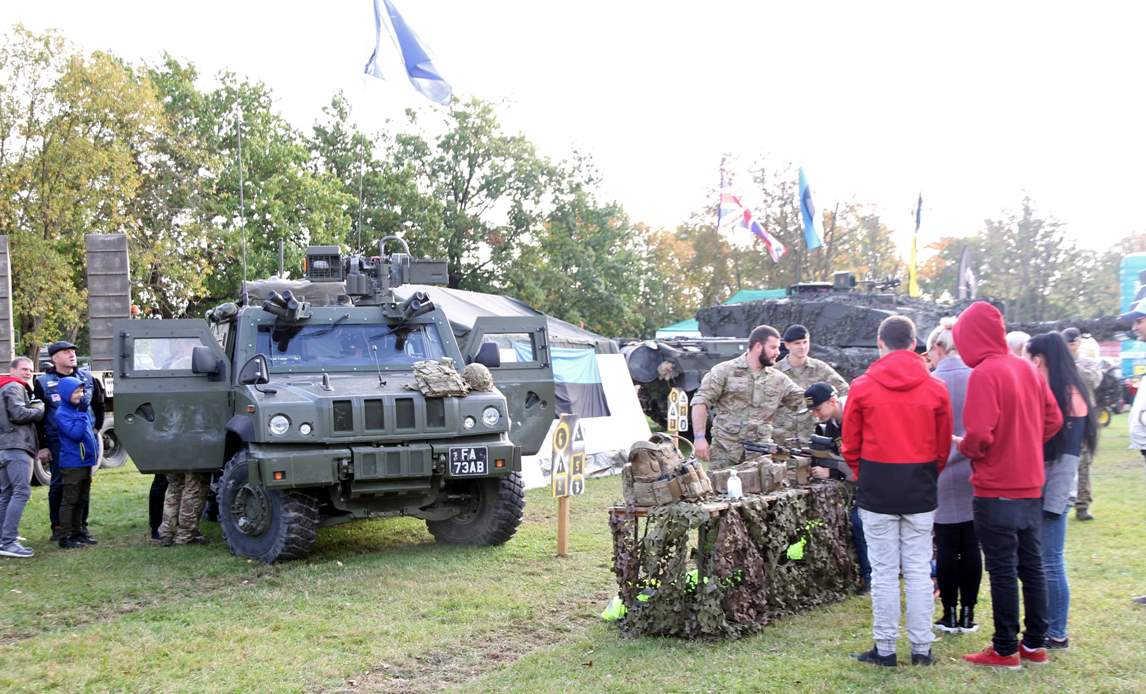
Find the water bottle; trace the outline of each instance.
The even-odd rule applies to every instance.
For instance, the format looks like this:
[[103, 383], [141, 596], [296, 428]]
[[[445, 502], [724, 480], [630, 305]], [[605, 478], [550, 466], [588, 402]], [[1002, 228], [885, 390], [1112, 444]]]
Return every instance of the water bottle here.
[[727, 481], [727, 497], [734, 500], [743, 498], [743, 492], [742, 483], [737, 472], [733, 467], [730, 471]]

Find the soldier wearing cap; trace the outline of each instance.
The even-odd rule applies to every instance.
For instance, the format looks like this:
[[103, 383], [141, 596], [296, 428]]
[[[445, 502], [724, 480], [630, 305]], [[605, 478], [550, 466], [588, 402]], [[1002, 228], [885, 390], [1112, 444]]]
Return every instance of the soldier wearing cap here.
[[[762, 325], [756, 327], [749, 336], [747, 352], [736, 358], [716, 365], [704, 377], [691, 402], [694, 432], [695, 452], [698, 458], [709, 461], [712, 470], [738, 465], [744, 460], [744, 452], [741, 441], [763, 442], [771, 439], [772, 419], [783, 406], [794, 411], [803, 404], [803, 391], [788, 376], [772, 367], [779, 352], [780, 335], [772, 326]], [[714, 410], [711, 448], [705, 439], [709, 409]]]
[[[825, 382], [816, 382], [806, 389], [804, 394], [807, 411], [816, 422], [815, 431], [817, 435], [829, 437], [835, 441], [834, 454], [840, 455], [842, 432], [842, 421], [846, 397], [841, 397], [833, 386]], [[870, 588], [871, 566], [867, 554], [867, 545], [863, 533], [862, 522], [853, 499], [850, 511], [853, 544], [859, 561], [862, 582], [858, 592], [862, 594], [868, 592]], [[841, 463], [836, 469], [818, 466], [812, 467], [812, 476], [818, 479], [830, 478], [855, 482], [855, 475], [841, 458]]]
[[[81, 407], [90, 410], [94, 423], [94, 433], [97, 437], [102, 428], [105, 412], [102, 385], [94, 379], [88, 370], [77, 368], [76, 346], [68, 341], [58, 341], [50, 344], [47, 349], [51, 364], [34, 382], [34, 395], [45, 403], [45, 416], [37, 424], [38, 439], [42, 447], [37, 454], [40, 461], [49, 463], [51, 474], [49, 494], [49, 511], [53, 542], [62, 539], [62, 531], [60, 527], [60, 506], [62, 498], [61, 476], [59, 472], [60, 448], [60, 438], [53, 413], [61, 404], [61, 398], [58, 388], [60, 379], [69, 376], [77, 377], [84, 384], [84, 393]], [[88, 544], [97, 544], [87, 528], [88, 508], [86, 503], [81, 512], [80, 540]]]
[[[1096, 360], [1079, 355], [1083, 339], [1080, 331], [1074, 327], [1068, 327], [1061, 333], [1074, 359], [1081, 377], [1087, 389], [1090, 402], [1096, 402], [1095, 393], [1101, 383], [1103, 375], [1102, 364]], [[1081, 521], [1093, 520], [1094, 516], [1088, 512], [1093, 499], [1090, 477], [1090, 472], [1094, 451], [1083, 444], [1078, 470], [1076, 503], [1075, 501], [1076, 518]]]
[[[786, 374], [803, 390], [818, 382], [826, 383], [835, 389], [839, 395], [846, 395], [849, 385], [827, 362], [809, 356], [810, 348], [810, 335], [805, 325], [795, 324], [787, 329], [783, 336], [784, 345], [788, 351], [787, 355], [776, 363], [776, 369]], [[813, 433], [816, 423], [813, 417], [806, 411], [795, 413], [779, 412], [773, 424], [773, 440], [782, 445], [790, 438], [797, 437], [806, 439]]]

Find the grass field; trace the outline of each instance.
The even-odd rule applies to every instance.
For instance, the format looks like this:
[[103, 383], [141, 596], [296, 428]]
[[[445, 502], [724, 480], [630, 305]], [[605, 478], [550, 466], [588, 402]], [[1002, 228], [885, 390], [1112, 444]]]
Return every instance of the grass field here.
[[1127, 449], [1125, 417], [1118, 417], [1104, 433], [1094, 473], [1096, 522], [1069, 522], [1067, 546], [1072, 593], [1071, 651], [1053, 654], [1050, 667], [1012, 672], [979, 671], [961, 663], [958, 656], [987, 644], [990, 634], [987, 583], [981, 591], [980, 621], [988, 621], [978, 635], [946, 636], [934, 646], [939, 662], [932, 668], [877, 669], [852, 662], [846, 653], [871, 647], [869, 601], [861, 597], [775, 623], [756, 636], [739, 641], [685, 642], [659, 638], [625, 639], [597, 617], [614, 590], [605, 507], [620, 496], [619, 478], [591, 481], [586, 494], [573, 501], [572, 557], [554, 559], [554, 504], [545, 490], [530, 491], [525, 524], [511, 543], [494, 549], [436, 546], [420, 522], [402, 519], [357, 523], [324, 530], [310, 559], [265, 567], [229, 555], [214, 524], [203, 524], [211, 545], [159, 549], [147, 540], [146, 497], [150, 479], [128, 467], [99, 473], [93, 491], [92, 527], [102, 544], [86, 550], [59, 551], [47, 543], [46, 489], [36, 488], [21, 531], [38, 554], [31, 560], [0, 560], [0, 690], [239, 691], [598, 691], [917, 691], [1146, 692], [1146, 608], [1129, 603], [1129, 596], [1146, 592], [1146, 483], [1141, 456]]

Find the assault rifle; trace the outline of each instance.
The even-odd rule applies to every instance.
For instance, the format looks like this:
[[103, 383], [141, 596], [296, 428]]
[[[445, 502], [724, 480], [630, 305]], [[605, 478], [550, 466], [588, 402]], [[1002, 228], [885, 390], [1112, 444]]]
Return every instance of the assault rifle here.
[[840, 456], [835, 453], [836, 444], [832, 438], [813, 434], [810, 439], [792, 438], [786, 440], [786, 446], [769, 441], [762, 442], [740, 441], [742, 447], [747, 451], [769, 455], [775, 460], [793, 463], [795, 458], [809, 459], [809, 466], [842, 471], [849, 480], [853, 477]]

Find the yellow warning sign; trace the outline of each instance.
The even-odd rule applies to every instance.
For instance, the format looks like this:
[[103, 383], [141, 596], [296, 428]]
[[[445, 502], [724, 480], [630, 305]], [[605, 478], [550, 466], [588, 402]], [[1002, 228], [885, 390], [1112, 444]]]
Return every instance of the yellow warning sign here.
[[689, 414], [688, 416], [689, 405], [687, 392], [683, 389], [677, 388], [672, 388], [669, 393], [666, 422], [668, 431], [673, 433], [682, 432], [687, 432], [689, 429]]
[[[564, 497], [573, 494], [580, 494], [584, 486], [583, 469], [584, 465], [583, 442], [578, 425], [578, 415], [562, 414], [553, 435], [550, 473], [551, 481], [551, 492], [554, 497]], [[576, 485], [577, 491], [572, 490]], [[575, 455], [580, 451], [580, 456]]]

